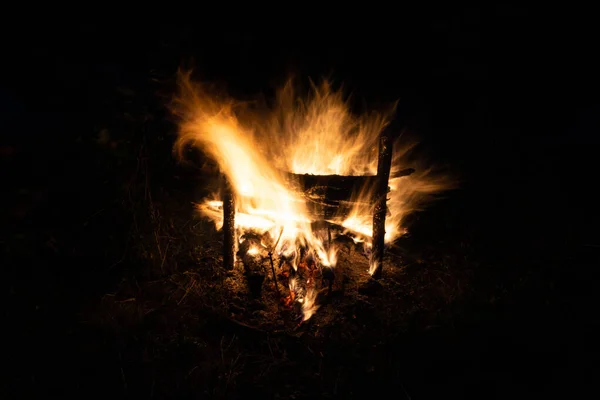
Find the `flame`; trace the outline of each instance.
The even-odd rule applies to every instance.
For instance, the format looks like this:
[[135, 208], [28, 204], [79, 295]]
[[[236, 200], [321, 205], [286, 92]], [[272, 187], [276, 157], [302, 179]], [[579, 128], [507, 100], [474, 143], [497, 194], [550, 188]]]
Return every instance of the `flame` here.
[[[277, 94], [275, 103], [272, 107], [243, 104], [210, 92], [206, 86], [193, 82], [189, 73], [179, 73], [179, 94], [173, 103], [173, 111], [180, 119], [179, 139], [174, 147], [180, 157], [189, 144], [197, 147], [216, 161], [234, 189], [236, 210], [235, 224], [239, 236], [250, 230], [263, 234], [268, 233], [276, 247], [270, 250], [288, 258], [295, 271], [299, 264], [299, 248], [305, 249], [307, 255], [312, 256], [324, 267], [335, 267], [337, 260], [337, 249], [310, 227], [312, 221], [304, 196], [289, 189], [284, 173], [331, 175], [375, 175], [377, 165], [377, 144], [381, 131], [388, 125], [395, 106], [386, 112], [356, 116], [352, 114], [340, 90], [334, 91], [328, 82], [313, 86], [307, 100], [302, 100], [296, 93], [290, 80]], [[418, 208], [423, 196], [444, 189], [444, 184], [434, 183], [425, 173], [416, 178], [411, 177], [391, 178], [385, 239], [388, 244], [406, 232], [401, 223], [406, 214]], [[363, 188], [353, 195], [353, 207], [348, 214], [336, 217], [332, 221], [363, 237], [359, 239], [369, 243], [372, 232], [371, 188]], [[222, 201], [212, 199], [197, 205], [199, 212], [213, 221], [219, 230], [223, 224]], [[298, 296], [297, 301], [303, 299], [302, 307], [305, 321], [318, 309], [315, 288], [307, 288], [305, 296]], [[396, 143], [391, 176], [403, 166], [401, 159], [407, 149]]]
[[313, 84], [311, 93], [306, 101], [297, 95], [290, 79], [277, 94], [275, 110], [270, 113], [266, 124], [257, 125], [261, 135], [267, 135], [274, 145], [270, 149], [282, 149], [282, 152], [269, 152], [276, 161], [278, 168], [300, 174], [327, 175], [372, 175], [376, 173], [377, 163], [377, 145], [380, 132], [387, 126], [395, 108], [395, 104], [384, 114], [374, 113], [357, 117], [351, 113], [341, 90], [335, 91], [327, 81], [317, 85]]
[[291, 293], [296, 293], [298, 290], [298, 283], [296, 278], [294, 277], [290, 279], [289, 284], [289, 288]]
[[302, 322], [306, 321], [311, 318], [318, 309], [320, 305], [316, 304], [317, 292], [313, 287], [307, 290], [306, 294], [303, 299], [302, 306], [303, 317]]
[[259, 252], [259, 248], [255, 246], [253, 246], [247, 251], [247, 255], [248, 254], [253, 256], [258, 254]]

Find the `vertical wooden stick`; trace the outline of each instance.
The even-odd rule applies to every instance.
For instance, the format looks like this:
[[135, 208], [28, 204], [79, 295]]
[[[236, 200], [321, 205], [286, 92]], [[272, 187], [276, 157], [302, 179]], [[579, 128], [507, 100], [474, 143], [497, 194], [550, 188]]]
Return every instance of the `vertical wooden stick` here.
[[382, 274], [383, 261], [385, 241], [385, 224], [387, 209], [387, 196], [392, 157], [393, 143], [391, 138], [383, 132], [379, 139], [379, 150], [377, 174], [377, 181], [374, 194], [373, 234], [373, 246], [371, 258], [371, 264], [372, 278], [379, 279]]
[[274, 283], [277, 293], [279, 299], [281, 296], [278, 285], [277, 281], [276, 274], [274, 266], [273, 258], [273, 254], [270, 250], [268, 254], [270, 261], [270, 263], [272, 271]]
[[281, 297], [277, 281], [276, 274], [274, 266], [273, 257], [273, 252], [277, 247], [280, 240], [282, 236], [283, 231], [283, 227], [281, 227], [280, 233], [278, 238], [275, 244], [272, 249], [268, 252], [268, 254], [270, 261], [273, 277], [275, 287], [279, 298], [281, 298]]
[[223, 265], [226, 270], [230, 270], [233, 269], [235, 257], [235, 200], [232, 187], [225, 175], [222, 175], [222, 190], [223, 212]]

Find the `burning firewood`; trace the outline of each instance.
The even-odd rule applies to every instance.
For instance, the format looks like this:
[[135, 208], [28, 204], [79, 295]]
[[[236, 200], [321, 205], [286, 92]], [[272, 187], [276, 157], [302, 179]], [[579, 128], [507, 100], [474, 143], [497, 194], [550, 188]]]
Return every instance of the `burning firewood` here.
[[[180, 154], [188, 143], [197, 146], [218, 163], [220, 170], [225, 177], [220, 201], [212, 199], [199, 206], [200, 213], [214, 221], [217, 228], [223, 231], [223, 261], [226, 269], [233, 268], [236, 238], [254, 231], [259, 237], [247, 237], [240, 244], [239, 254], [252, 291], [259, 293], [269, 268], [280, 299], [285, 286], [279, 287], [278, 274], [285, 262], [290, 265], [290, 293], [286, 300], [300, 307], [303, 321], [309, 320], [319, 306], [317, 296], [326, 284], [331, 292], [335, 278], [343, 275], [336, 272], [338, 250], [333, 233], [346, 234], [356, 243], [361, 243], [366, 253], [372, 251], [370, 273], [377, 279], [381, 274], [381, 263], [385, 246], [404, 233], [401, 223], [406, 214], [415, 209], [419, 194], [437, 191], [438, 185], [410, 185], [414, 169], [402, 169], [404, 165], [393, 153], [394, 140], [388, 130], [391, 114], [352, 115], [341, 94], [332, 91], [328, 85], [318, 88], [305, 104], [295, 98], [277, 102], [279, 107], [265, 114], [235, 106], [237, 102], [212, 96], [202, 87], [193, 84], [186, 75], [181, 77], [181, 92], [174, 107], [181, 118], [179, 139], [176, 146]], [[279, 258], [279, 268], [275, 268], [275, 258]], [[377, 175], [372, 174], [377, 164]]]
[[[298, 174], [287, 172], [283, 172], [288, 180], [294, 184], [299, 185], [304, 192], [316, 187], [331, 188], [343, 190], [349, 190], [376, 185], [378, 181], [377, 175], [367, 175], [359, 176], [351, 175], [347, 176], [341, 175], [324, 175], [302, 174]], [[396, 178], [411, 175], [416, 171], [412, 168], [407, 168], [396, 172], [389, 177]]]
[[[289, 186], [311, 201], [326, 206], [338, 207], [343, 206], [345, 202], [355, 203], [360, 200], [354, 197], [355, 194], [361, 192], [371, 192], [378, 184], [378, 176], [357, 176], [323, 175], [297, 174], [286, 172], [284, 174]], [[407, 168], [393, 174], [390, 178], [397, 178], [411, 175], [416, 171], [411, 168]], [[372, 199], [366, 198], [367, 203], [371, 203]]]

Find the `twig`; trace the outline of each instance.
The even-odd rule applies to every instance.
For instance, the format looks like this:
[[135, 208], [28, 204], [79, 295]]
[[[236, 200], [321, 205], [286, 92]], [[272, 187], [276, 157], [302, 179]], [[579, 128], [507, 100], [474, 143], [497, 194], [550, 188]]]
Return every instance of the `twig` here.
[[281, 296], [278, 285], [275, 271], [273, 259], [273, 254], [270, 250], [268, 254], [270, 261], [270, 263], [272, 271], [274, 283], [278, 296], [278, 297], [282, 297]]
[[275, 364], [275, 359], [274, 354], [271, 347], [270, 343], [270, 339], [268, 337], [267, 339], [267, 344], [273, 361]]
[[128, 386], [127, 383], [124, 372], [123, 366], [123, 362], [121, 353], [119, 351], [119, 361], [121, 365], [120, 366], [121, 375], [125, 391], [127, 391]]
[[91, 219], [92, 219], [101, 213], [105, 211], [105, 208], [102, 208], [87, 218], [86, 219], [83, 223], [84, 226], [88, 224]]
[[190, 370], [186, 376], [186, 379], [188, 379], [191, 374], [199, 367], [197, 365], [195, 366]]
[[273, 278], [278, 297], [282, 297], [281, 296], [278, 285], [274, 266], [273, 257], [273, 250], [275, 250], [281, 238], [283, 231], [283, 227], [282, 227], [278, 238], [275, 244], [271, 250], [268, 253], [269, 258], [273, 276]]
[[170, 243], [171, 242], [168, 242], [166, 248], [164, 255], [162, 259], [161, 266], [161, 272], [164, 272], [163, 268], [168, 251]]
[[158, 231], [156, 229], [154, 233], [155, 234], [155, 238], [157, 245], [157, 246], [161, 260], [163, 257], [163, 255], [161, 250], [160, 243], [158, 235]]
[[338, 371], [338, 372], [334, 385], [333, 391], [334, 395], [337, 395], [338, 390], [338, 386], [340, 378], [343, 368], [344, 367], [340, 367]]
[[283, 231], [283, 227], [281, 227], [280, 233], [278, 238], [275, 244], [272, 249], [273, 250], [275, 250], [276, 249], [279, 242], [282, 236]]
[[187, 296], [191, 290], [196, 284], [196, 282], [195, 280], [191, 283], [192, 284], [187, 287], [185, 292], [181, 299], [178, 301], [177, 305], [179, 305]]
[[225, 364], [224, 361], [223, 343], [225, 337], [223, 335], [220, 342], [220, 346], [221, 360], [223, 365]]
[[400, 384], [400, 385], [404, 393], [408, 399], [408, 400], [412, 400], [412, 398], [406, 390], [403, 384], [402, 383], [401, 381]]
[[136, 299], [134, 296], [133, 298], [129, 298], [124, 300], [116, 301], [116, 303], [122, 303], [135, 302], [136, 300]]

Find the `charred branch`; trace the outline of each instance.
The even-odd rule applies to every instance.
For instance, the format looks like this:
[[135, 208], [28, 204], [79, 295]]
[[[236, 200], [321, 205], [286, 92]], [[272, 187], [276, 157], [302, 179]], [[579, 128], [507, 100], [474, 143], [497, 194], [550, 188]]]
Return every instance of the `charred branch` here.
[[275, 288], [279, 298], [281, 298], [281, 296], [278, 285], [276, 275], [273, 258], [273, 251], [277, 246], [280, 240], [283, 233], [283, 227], [280, 232], [279, 236], [275, 244], [272, 249], [268, 252], [273, 279]]
[[373, 216], [373, 248], [371, 264], [374, 269], [372, 275], [374, 279], [380, 279], [382, 272], [382, 268], [385, 240], [385, 224], [387, 209], [387, 197], [392, 157], [393, 142], [389, 136], [382, 134], [379, 140], [379, 152], [377, 174], [377, 183], [375, 188], [373, 200], [375, 205]]
[[230, 270], [233, 269], [235, 257], [235, 198], [231, 185], [224, 175], [222, 177], [222, 187], [221, 187], [223, 206], [223, 265], [226, 270]]
[[[357, 204], [354, 198], [355, 195], [364, 191], [372, 192], [377, 190], [377, 186], [379, 183], [379, 176], [352, 176], [330, 175], [319, 175], [284, 173], [291, 188], [295, 190], [305, 197], [308, 209], [312, 216], [316, 219], [330, 219], [334, 216], [343, 216], [353, 209]], [[411, 175], [415, 170], [411, 168], [407, 168], [393, 174], [393, 178]], [[390, 190], [387, 185], [390, 175], [385, 180], [386, 184], [385, 188], [386, 192]], [[375, 202], [370, 202], [363, 204], [366, 206], [372, 206]]]
[[[333, 203], [343, 201], [351, 201], [351, 195], [360, 191], [374, 188], [379, 182], [378, 175], [361, 176], [323, 175], [297, 174], [284, 172], [288, 182], [291, 186], [304, 193], [309, 197], [314, 198], [321, 198]], [[393, 178], [411, 175], [415, 170], [411, 168], [407, 168], [393, 174]], [[390, 177], [388, 171], [388, 181]]]

